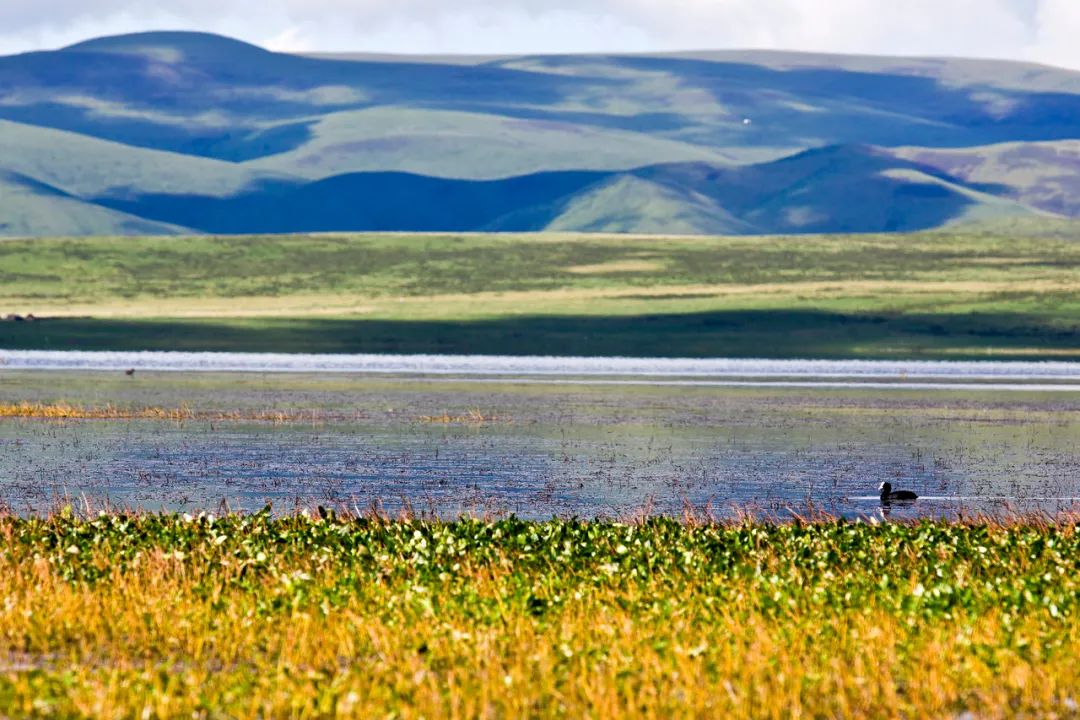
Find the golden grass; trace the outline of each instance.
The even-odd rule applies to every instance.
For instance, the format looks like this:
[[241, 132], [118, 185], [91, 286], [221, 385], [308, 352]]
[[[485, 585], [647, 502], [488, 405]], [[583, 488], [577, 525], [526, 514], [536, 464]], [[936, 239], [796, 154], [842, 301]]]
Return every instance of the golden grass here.
[[441, 415], [422, 415], [418, 418], [420, 422], [431, 424], [481, 424], [495, 422], [504, 419], [496, 415], [486, 415], [476, 407], [463, 414], [452, 415], [446, 412]]
[[[790, 530], [748, 525], [729, 528], [503, 524], [454, 527], [406, 522], [357, 525], [333, 520], [256, 521], [102, 517], [92, 522], [0, 520], [0, 712], [15, 717], [285, 717], [426, 718], [533, 717], [840, 718], [989, 717], [1076, 717], [1080, 680], [1080, 622], [1064, 608], [1039, 603], [940, 606], [950, 585], [978, 596], [1020, 576], [1038, 578], [1045, 563], [1072, 563], [1068, 555], [1048, 557], [1047, 543], [1074, 546], [1072, 530], [976, 525], [950, 529], [824, 526]], [[819, 567], [834, 542], [849, 542], [850, 554]], [[729, 566], [702, 552], [730, 553], [738, 542], [743, 560]], [[1047, 576], [1047, 593], [1065, 592], [1073, 580]]]
[[98, 407], [86, 407], [60, 403], [50, 404], [24, 402], [0, 404], [0, 418], [81, 419], [155, 419], [180, 421], [194, 419], [195, 413], [186, 407], [174, 408], [161, 408], [151, 407], [132, 409], [109, 405]]
[[604, 287], [565, 287], [541, 290], [486, 291], [421, 295], [289, 294], [271, 296], [142, 298], [127, 300], [110, 299], [91, 303], [13, 297], [7, 305], [46, 319], [50, 317], [149, 318], [338, 317], [355, 316], [401, 319], [427, 319], [573, 312], [588, 314], [612, 313], [611, 304], [620, 306], [622, 312], [639, 311], [662, 302], [693, 301], [693, 307], [750, 307], [760, 303], [788, 302], [798, 306], [809, 302], [855, 300], [873, 301], [868, 307], [912, 303], [926, 297], [952, 305], [990, 300], [997, 296], [1075, 295], [1080, 292], [1080, 279], [1063, 274], [1056, 277], [1006, 277], [992, 280], [940, 279], [930, 276], [908, 280], [840, 278], [836, 280], [751, 283], [681, 284], [677, 283]]
[[26, 418], [59, 420], [74, 419], [98, 419], [109, 420], [132, 419], [162, 420], [179, 422], [188, 420], [235, 421], [249, 420], [284, 423], [316, 419], [317, 415], [313, 411], [294, 412], [279, 410], [196, 411], [184, 406], [173, 408], [153, 407], [127, 408], [110, 405], [91, 407], [72, 405], [65, 403], [0, 403], [0, 418]]
[[564, 268], [565, 272], [582, 275], [600, 275], [616, 273], [662, 272], [666, 267], [666, 263], [655, 260], [636, 258], [617, 260], [601, 263], [575, 265]]
[[[544, 624], [517, 610], [506, 611], [497, 626], [477, 626], [465, 619], [415, 611], [417, 590], [396, 593], [380, 588], [327, 614], [303, 610], [261, 619], [249, 597], [233, 592], [217, 593], [215, 602], [198, 597], [173, 558], [150, 557], [142, 569], [98, 589], [74, 588], [43, 568], [11, 579], [15, 587], [39, 583], [32, 599], [21, 593], [0, 626], [6, 632], [29, 632], [31, 651], [22, 656], [22, 665], [53, 673], [2, 669], [11, 684], [11, 711], [22, 716], [49, 709], [95, 717], [386, 717], [388, 712], [401, 717], [688, 717], [785, 718], [807, 716], [848, 718], [944, 717], [970, 705], [989, 717], [1070, 715], [1068, 702], [1080, 685], [1076, 664], [1048, 659], [1040, 643], [1023, 652], [993, 651], [1026, 627], [1006, 629], [999, 616], [947, 622], [918, 634], [880, 613], [852, 614], [820, 624], [780, 623], [759, 614], [720, 617], [703, 628], [691, 617], [643, 619], [621, 608], [621, 593], [609, 589], [569, 603], [558, 617]], [[479, 572], [467, 578], [481, 597], [498, 597], [507, 579]], [[1080, 639], [1071, 627], [1054, 652], [1076, 657]], [[51, 674], [64, 678], [59, 687], [44, 681]]]
[[[0, 418], [15, 418], [61, 420], [121, 420], [125, 419], [160, 420], [180, 422], [192, 420], [215, 421], [263, 421], [281, 424], [336, 419], [339, 415], [322, 414], [317, 411], [255, 410], [250, 409], [223, 411], [193, 410], [185, 405], [177, 408], [149, 407], [132, 408], [109, 405], [94, 407], [81, 406], [64, 403], [0, 403]], [[481, 424], [507, 420], [495, 414], [486, 414], [476, 407], [457, 414], [444, 413], [418, 416], [416, 421], [427, 424]]]

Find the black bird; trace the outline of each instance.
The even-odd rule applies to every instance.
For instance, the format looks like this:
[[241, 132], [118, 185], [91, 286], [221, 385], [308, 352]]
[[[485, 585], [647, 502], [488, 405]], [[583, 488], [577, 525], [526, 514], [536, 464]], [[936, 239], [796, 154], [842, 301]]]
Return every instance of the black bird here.
[[127, 376], [133, 376], [135, 372], [135, 368], [130, 368], [124, 371]]
[[887, 504], [896, 501], [913, 501], [917, 499], [918, 495], [912, 491], [904, 490], [893, 491], [891, 483], [887, 482], [881, 482], [880, 489], [880, 499], [883, 504]]

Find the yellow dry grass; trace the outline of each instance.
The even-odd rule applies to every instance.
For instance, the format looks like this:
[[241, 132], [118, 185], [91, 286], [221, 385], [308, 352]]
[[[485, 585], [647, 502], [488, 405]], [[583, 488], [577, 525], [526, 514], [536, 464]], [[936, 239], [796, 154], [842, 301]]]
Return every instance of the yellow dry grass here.
[[624, 273], [659, 272], [665, 270], [666, 264], [660, 261], [644, 259], [626, 259], [602, 263], [574, 265], [564, 268], [565, 272], [583, 275], [598, 275]]
[[151, 407], [141, 408], [122, 408], [110, 405], [99, 407], [87, 407], [70, 405], [65, 403], [48, 404], [23, 402], [0, 404], [0, 418], [81, 419], [155, 419], [180, 421], [194, 418], [196, 413], [185, 407], [167, 409]]
[[917, 301], [921, 298], [945, 299], [952, 304], [984, 301], [996, 295], [1029, 297], [1080, 294], [1080, 277], [994, 279], [990, 280], [854, 280], [782, 282], [735, 284], [687, 284], [611, 287], [567, 287], [545, 290], [432, 294], [420, 296], [372, 296], [351, 294], [224, 297], [174, 297], [163, 301], [152, 298], [108, 300], [97, 303], [66, 302], [61, 300], [14, 299], [7, 304], [43, 318], [54, 317], [149, 318], [166, 317], [185, 318], [336, 317], [354, 316], [419, 319], [569, 312], [590, 314], [611, 311], [611, 307], [597, 303], [610, 303], [636, 312], [661, 302], [693, 301], [723, 307], [732, 305], [751, 306], [760, 303], [792, 302], [796, 304], [823, 301], [875, 299], [882, 304]]
[[434, 424], [483, 424], [498, 421], [504, 419], [494, 414], [487, 415], [477, 408], [473, 408], [462, 414], [456, 414], [452, 415], [446, 411], [440, 415], [421, 415], [418, 420], [423, 423]]
[[173, 408], [152, 407], [126, 408], [109, 405], [94, 407], [77, 406], [64, 403], [51, 404], [23, 402], [0, 404], [0, 418], [26, 418], [59, 420], [74, 419], [104, 420], [139, 419], [176, 421], [197, 420], [223, 421], [232, 420], [253, 420], [283, 423], [310, 419], [316, 416], [311, 411], [293, 412], [279, 410], [211, 411], [196, 411], [184, 406]]
[[[260, 611], [260, 599], [291, 597], [294, 587], [324, 588], [334, 583], [333, 558], [322, 555], [253, 581], [247, 590], [235, 588], [249, 561], [238, 559], [216, 569], [201, 568], [179, 553], [154, 551], [133, 558], [127, 570], [107, 569], [110, 557], [98, 555], [106, 576], [92, 585], [67, 582], [52, 557], [18, 565], [0, 560], [5, 579], [0, 617], [0, 646], [0, 684], [9, 717], [50, 716], [176, 718], [226, 717], [465, 718], [553, 717], [728, 718], [870, 718], [955, 717], [959, 707], [976, 707], [979, 717], [1071, 717], [1080, 680], [1080, 665], [1053, 659], [1080, 654], [1076, 625], [1069, 625], [1050, 651], [1035, 639], [1020, 651], [1006, 649], [1016, 634], [1039, 638], [1038, 630], [994, 614], [974, 618], [958, 616], [919, 631], [878, 611], [850, 612], [819, 622], [771, 617], [734, 605], [703, 624], [696, 613], [677, 611], [686, 597], [672, 597], [662, 580], [633, 591], [605, 587], [567, 599], [559, 613], [540, 621], [518, 607], [503, 605], [494, 623], [438, 611], [439, 587], [378, 582], [332, 606]], [[461, 581], [479, 598], [499, 606], [516, 581], [507, 569], [465, 569]], [[674, 613], [637, 611], [650, 596], [677, 605]]]

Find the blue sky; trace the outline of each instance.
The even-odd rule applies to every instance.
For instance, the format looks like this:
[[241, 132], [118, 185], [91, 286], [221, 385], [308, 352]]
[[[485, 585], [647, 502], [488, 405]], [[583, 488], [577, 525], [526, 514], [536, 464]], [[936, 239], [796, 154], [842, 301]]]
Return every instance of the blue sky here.
[[222, 33], [281, 50], [304, 51], [334, 50], [417, 53], [516, 53], [746, 48], [763, 48], [875, 54], [976, 56], [1036, 61], [1080, 69], [1080, 0], [454, 0], [154, 0], [0, 0], [0, 54], [55, 47], [98, 35], [154, 29], [191, 29]]

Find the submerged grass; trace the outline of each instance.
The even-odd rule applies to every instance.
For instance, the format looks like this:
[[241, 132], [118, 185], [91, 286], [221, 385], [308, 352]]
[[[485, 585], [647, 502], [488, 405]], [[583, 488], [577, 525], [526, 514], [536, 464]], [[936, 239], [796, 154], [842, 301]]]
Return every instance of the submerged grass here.
[[[22, 401], [18, 403], [0, 403], [0, 419], [11, 418], [51, 420], [123, 420], [127, 419], [171, 421], [175, 422], [194, 421], [226, 422], [231, 421], [255, 421], [279, 424], [355, 420], [364, 415], [359, 409], [348, 413], [342, 411], [273, 409], [195, 410], [185, 404], [178, 407], [125, 407], [109, 404], [101, 406], [84, 406], [64, 402], [44, 403]], [[420, 424], [449, 425], [476, 425], [509, 420], [505, 417], [486, 413], [477, 408], [471, 408], [461, 413], [421, 414], [416, 416], [415, 421]]]
[[458, 414], [451, 414], [445, 411], [440, 415], [422, 415], [418, 418], [421, 423], [432, 424], [483, 424], [506, 419], [494, 414], [486, 414], [478, 408], [472, 408], [464, 413]]
[[248, 516], [102, 515], [97, 519], [0, 517], [0, 712], [12, 716], [207, 717], [612, 717], [929, 717], [1078, 716], [1080, 537], [1075, 520], [890, 524], [842, 522], [700, 524], [653, 519], [632, 525], [608, 522], [430, 521], [296, 516], [273, 518], [266, 512]]
[[65, 403], [0, 403], [0, 418], [23, 418], [60, 420], [73, 419], [112, 420], [134, 419], [163, 420], [179, 422], [190, 420], [229, 421], [262, 421], [278, 423], [287, 423], [325, 419], [324, 415], [314, 411], [264, 410], [251, 409], [228, 411], [216, 411], [194, 410], [185, 405], [173, 408], [163, 407], [121, 407], [112, 405], [96, 406], [84, 406]]
[[195, 413], [187, 407], [171, 408], [150, 407], [140, 408], [124, 408], [111, 405], [96, 407], [77, 406], [65, 403], [35, 403], [23, 402], [0, 404], [0, 418], [76, 419], [160, 419], [181, 421], [195, 418]]

